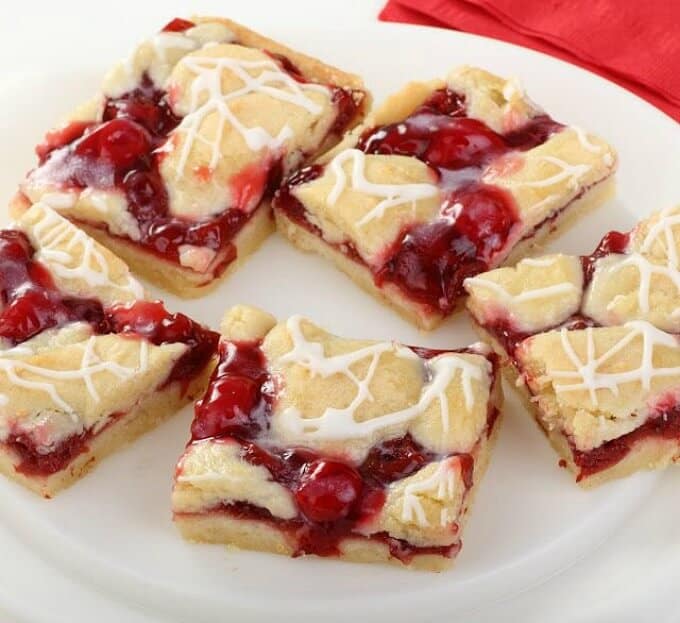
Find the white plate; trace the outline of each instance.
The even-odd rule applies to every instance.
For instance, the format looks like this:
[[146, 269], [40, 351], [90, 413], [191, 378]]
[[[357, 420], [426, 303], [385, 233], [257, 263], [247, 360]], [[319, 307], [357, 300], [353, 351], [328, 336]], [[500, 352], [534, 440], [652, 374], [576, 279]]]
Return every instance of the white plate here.
[[[509, 399], [499, 443], [475, 504], [459, 558], [452, 572], [434, 575], [310, 558], [299, 560], [183, 543], [173, 528], [169, 510], [169, 492], [174, 463], [187, 439], [190, 409], [107, 461], [92, 474], [49, 503], [4, 480], [0, 481], [0, 542], [7, 553], [0, 562], [0, 576], [13, 591], [0, 593], [0, 607], [33, 621], [55, 620], [55, 614], [33, 600], [36, 581], [60, 613], [79, 621], [96, 615], [98, 620], [181, 621], [260, 620], [274, 616], [306, 620], [365, 620], [421, 620], [474, 610], [537, 585], [585, 556], [638, 508], [660, 476], [643, 474], [585, 493], [557, 465], [557, 458], [508, 390]], [[552, 245], [566, 252], [587, 252], [611, 228], [627, 228], [642, 215], [679, 199], [680, 130], [669, 118], [617, 87], [577, 68], [520, 48], [459, 33], [347, 19], [366, 12], [354, 6], [343, 12], [312, 2], [266, 4], [251, 0], [248, 7], [211, 6], [211, 12], [231, 15], [291, 45], [362, 75], [378, 101], [409, 79], [441, 76], [454, 64], [471, 63], [521, 78], [530, 94], [557, 119], [583, 126], [609, 139], [620, 152], [618, 197]], [[88, 17], [89, 5], [43, 17], [30, 28], [35, 43], [15, 58], [22, 32], [13, 28], [0, 37], [5, 77], [0, 84], [4, 154], [0, 188], [8, 198], [21, 174], [32, 164], [31, 148], [45, 128], [96, 88], [103, 69], [137, 40], [172, 16], [166, 4], [162, 15], [137, 3], [133, 21], [124, 9], [106, 18], [106, 30], [92, 28], [103, 16]], [[225, 307], [237, 302], [254, 303], [282, 317], [299, 311], [340, 334], [393, 339], [429, 346], [462, 346], [475, 338], [464, 315], [425, 336], [362, 293], [328, 264], [297, 252], [273, 236], [238, 274], [205, 300], [186, 303], [165, 295], [169, 308], [180, 309], [215, 327]]]

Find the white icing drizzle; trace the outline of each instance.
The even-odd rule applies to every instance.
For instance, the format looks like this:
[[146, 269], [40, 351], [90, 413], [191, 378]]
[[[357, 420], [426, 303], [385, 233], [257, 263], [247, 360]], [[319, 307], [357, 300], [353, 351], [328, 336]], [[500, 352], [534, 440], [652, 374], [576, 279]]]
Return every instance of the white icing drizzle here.
[[[53, 381], [82, 381], [91, 397], [95, 402], [99, 402], [100, 398], [93, 381], [94, 375], [104, 372], [111, 374], [122, 380], [127, 380], [148, 370], [148, 343], [144, 340], [140, 340], [139, 361], [137, 366], [131, 367], [122, 366], [116, 362], [103, 360], [95, 350], [97, 336], [91, 336], [86, 342], [76, 345], [82, 348], [83, 353], [78, 368], [67, 370], [57, 370], [41, 367], [19, 359], [8, 359], [0, 358], [0, 372], [4, 373], [11, 384], [20, 387], [36, 391], [46, 392], [57, 407], [76, 418], [75, 410], [59, 393]], [[43, 380], [30, 380], [20, 376], [22, 372], [32, 374]]]
[[642, 313], [650, 313], [650, 308], [651, 280], [654, 275], [659, 275], [668, 278], [675, 287], [678, 293], [680, 293], [680, 273], [675, 267], [669, 266], [658, 265], [651, 262], [645, 257], [637, 253], [629, 255], [619, 264], [612, 268], [612, 274], [627, 266], [633, 266], [638, 270], [640, 279], [638, 290], [638, 304]]
[[[653, 245], [657, 242], [662, 244], [666, 253], [668, 265], [676, 269], [680, 269], [678, 253], [674, 240], [673, 229], [674, 226], [680, 225], [680, 212], [672, 214], [679, 209], [675, 205], [662, 211], [659, 215], [657, 222], [652, 225], [649, 230], [643, 241], [640, 249], [642, 253], [649, 253]], [[663, 241], [660, 239], [663, 235]]]
[[[245, 127], [229, 107], [229, 101], [253, 93], [262, 93], [280, 101], [293, 104], [316, 116], [321, 114], [323, 107], [308, 97], [306, 91], [322, 93], [329, 97], [329, 88], [318, 84], [298, 82], [279, 67], [275, 60], [245, 60], [226, 57], [208, 57], [186, 56], [179, 62], [196, 75], [189, 90], [191, 94], [190, 110], [173, 133], [185, 133], [185, 138], [176, 167], [176, 174], [181, 177], [184, 172], [189, 155], [195, 142], [199, 141], [208, 145], [211, 149], [210, 168], [215, 168], [221, 155], [220, 146], [226, 123], [230, 124], [243, 138], [249, 148], [255, 152], [265, 148], [277, 152], [294, 133], [288, 124], [284, 125], [276, 136], [272, 136], [262, 126]], [[214, 137], [211, 141], [199, 132], [204, 119], [211, 113], [217, 113], [221, 120]], [[233, 72], [243, 83], [242, 87], [227, 93], [222, 92], [221, 75], [226, 70]], [[251, 70], [261, 70], [255, 75], [251, 74]]]
[[[109, 263], [99, 250], [93, 238], [61, 217], [49, 207], [43, 205], [43, 216], [33, 227], [33, 231], [39, 242], [37, 259], [47, 264], [51, 272], [65, 279], [82, 279], [92, 287], [108, 287], [126, 292], [137, 298], [144, 298], [144, 292], [140, 283], [128, 273], [122, 285], [114, 282], [110, 277]], [[82, 259], [76, 267], [68, 267], [76, 255], [75, 250], [81, 246]], [[66, 252], [58, 247], [65, 244]]]
[[[612, 267], [611, 272], [615, 273], [627, 266], [634, 266], [639, 272], [638, 303], [640, 310], [644, 313], [649, 313], [651, 309], [650, 295], [652, 277], [656, 275], [668, 278], [680, 295], [680, 260], [674, 238], [673, 227], [680, 225], [680, 213], [672, 213], [678, 208], [672, 207], [660, 212], [658, 221], [651, 226], [640, 246], [640, 253], [649, 254], [656, 242], [662, 246], [666, 255], [666, 265], [653, 263], [645, 256], [638, 253], [631, 253], [620, 263]], [[671, 313], [671, 317], [678, 317], [679, 309]]]
[[0, 406], [4, 406], [8, 404], [9, 403], [9, 399], [6, 395], [2, 394], [0, 394]]
[[594, 153], [600, 153], [604, 149], [602, 146], [592, 143], [589, 139], [585, 131], [581, 127], [573, 125], [575, 126], [570, 126], [570, 129], [574, 131], [576, 135], [581, 146], [587, 151]]
[[465, 284], [484, 287], [490, 290], [502, 300], [506, 303], [520, 303], [533, 300], [569, 294], [575, 292], [580, 292], [580, 288], [570, 282], [563, 282], [540, 288], [525, 290], [515, 295], [509, 293], [504, 287], [497, 283], [488, 279], [481, 277], [473, 277], [465, 279]]
[[576, 134], [580, 144], [586, 151], [597, 154], [605, 152], [602, 157], [602, 160], [606, 167], [611, 167], [614, 163], [614, 159], [612, 153], [605, 148], [605, 146], [592, 143], [583, 129], [577, 126], [571, 126], [570, 129], [572, 129]]
[[[173, 49], [183, 50], [187, 53], [196, 49], [199, 47], [198, 42], [186, 36], [186, 34], [181, 32], [160, 32], [138, 45], [134, 50], [121, 64], [127, 79], [124, 84], [115, 85], [119, 87], [116, 91], [122, 91], [131, 90], [136, 84], [139, 79], [139, 75], [145, 68], [139, 66], [139, 57], [145, 48], [145, 43], [151, 46], [154, 59], [158, 59], [162, 63], [166, 63], [168, 50]], [[146, 69], [152, 69], [155, 63], [152, 60]], [[155, 74], [152, 70], [150, 73]]]
[[352, 188], [365, 194], [384, 198], [375, 207], [369, 210], [356, 224], [359, 228], [376, 219], [381, 218], [389, 208], [410, 202], [415, 213], [416, 201], [436, 196], [440, 193], [436, 185], [425, 183], [399, 184], [382, 184], [369, 182], [366, 178], [365, 173], [366, 158], [364, 153], [360, 150], [351, 148], [343, 151], [333, 158], [329, 166], [335, 177], [335, 183], [327, 198], [327, 202], [331, 206], [335, 204], [347, 185], [347, 178], [343, 166], [345, 162], [352, 160], [351, 182]]
[[592, 167], [590, 165], [581, 163], [573, 165], [553, 156], [541, 156], [540, 159], [545, 162], [555, 165], [560, 171], [541, 180], [514, 182], [513, 185], [537, 188], [545, 188], [562, 182], [567, 180], [567, 186], [571, 188], [576, 188], [581, 178], [585, 176]]
[[[662, 331], [645, 321], [632, 321], [622, 325], [630, 331], [613, 346], [599, 357], [595, 357], [595, 342], [592, 327], [586, 329], [586, 357], [583, 362], [576, 353], [569, 339], [570, 332], [564, 328], [560, 331], [561, 346], [576, 370], [550, 371], [550, 376], [556, 379], [575, 380], [569, 384], [557, 384], [554, 388], [557, 393], [587, 390], [592, 403], [597, 407], [598, 403], [597, 390], [606, 389], [615, 395], [619, 394], [619, 385], [624, 383], [639, 382], [644, 390], [650, 390], [652, 378], [659, 377], [680, 376], [680, 367], [662, 368], [655, 368], [653, 363], [654, 349], [657, 345], [678, 349], [678, 342], [675, 337]], [[643, 341], [642, 355], [638, 368], [620, 372], [602, 372], [598, 370], [639, 336]]]
[[[453, 499], [455, 493], [456, 483], [455, 473], [451, 465], [447, 462], [442, 462], [432, 474], [424, 480], [408, 484], [404, 489], [401, 519], [405, 522], [416, 520], [419, 526], [424, 527], [430, 526], [422, 503], [420, 494], [432, 492], [437, 500], [445, 502]], [[440, 513], [440, 525], [444, 526], [450, 521], [448, 508], [443, 508]]]
[[[387, 427], [407, 423], [423, 413], [434, 401], [439, 401], [442, 417], [447, 419], [446, 428], [448, 427], [448, 397], [446, 391], [458, 371], [460, 371], [466, 407], [470, 411], [474, 405], [473, 379], [481, 381], [483, 377], [483, 369], [456, 354], [444, 354], [423, 362], [430, 375], [430, 380], [424, 387], [418, 402], [406, 408], [360, 422], [355, 419], [356, 410], [367, 400], [374, 400], [369, 389], [381, 355], [386, 352], [394, 352], [396, 356], [408, 359], [421, 360], [414, 352], [407, 348], [394, 343], [380, 342], [349, 353], [328, 357], [324, 353], [323, 344], [309, 341], [304, 337], [301, 327], [302, 317], [294, 316], [287, 321], [287, 328], [293, 342], [293, 348], [279, 359], [279, 363], [291, 363], [305, 367], [315, 375], [326, 377], [335, 374], [345, 374], [356, 386], [357, 392], [350, 404], [344, 408], [329, 407], [317, 418], [304, 418], [295, 407], [286, 407], [281, 414], [281, 420], [288, 430], [300, 437], [311, 439], [331, 440], [361, 438]], [[359, 378], [349, 369], [352, 365], [368, 357], [372, 358], [363, 380]]]

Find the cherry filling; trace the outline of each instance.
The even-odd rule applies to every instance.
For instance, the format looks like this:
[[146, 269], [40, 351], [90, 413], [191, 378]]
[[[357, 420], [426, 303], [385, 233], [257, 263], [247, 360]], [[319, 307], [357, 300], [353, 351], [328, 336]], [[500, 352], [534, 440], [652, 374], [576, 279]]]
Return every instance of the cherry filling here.
[[579, 468], [578, 481], [609, 468], [623, 460], [633, 448], [635, 444], [649, 438], [657, 438], [663, 440], [680, 440], [680, 406], [674, 401], [667, 406], [660, 409], [659, 413], [648, 420], [635, 430], [620, 437], [609, 441], [594, 449], [587, 451], [581, 451], [571, 444], [572, 455], [574, 462]]
[[[228, 443], [238, 443], [241, 447], [241, 457], [249, 463], [267, 468], [273, 480], [292, 491], [300, 516], [287, 522], [273, 516], [265, 509], [245, 503], [229, 503], [208, 511], [228, 514], [235, 517], [264, 521], [289, 534], [297, 545], [297, 554], [310, 553], [325, 556], [339, 555], [341, 542], [351, 535], [357, 536], [356, 528], [380, 512], [385, 502], [387, 486], [416, 472], [427, 464], [445, 457], [426, 450], [409, 435], [384, 441], [371, 449], [363, 462], [356, 467], [340, 457], [329, 457], [305, 448], [278, 448], [267, 441], [271, 416], [277, 393], [277, 381], [268, 373], [265, 357], [258, 342], [222, 342], [219, 347], [220, 361], [214, 372], [205, 396], [196, 405], [190, 443], [209, 438]], [[406, 562], [415, 554], [427, 552], [450, 556], [456, 553], [461, 544], [438, 548], [418, 548], [382, 533], [368, 538], [386, 543], [394, 557]], [[460, 454], [459, 459], [466, 489], [471, 489], [474, 460], [470, 454]], [[448, 351], [414, 349], [422, 358], [429, 358]], [[492, 430], [497, 414], [491, 407], [488, 420], [488, 431]]]
[[85, 433], [78, 435], [74, 435], [64, 440], [55, 448], [47, 454], [38, 452], [33, 440], [25, 434], [12, 434], [3, 444], [10, 449], [20, 457], [20, 462], [15, 468], [17, 472], [29, 476], [46, 476], [57, 472], [63, 469], [78, 455], [88, 450], [88, 441], [93, 437], [91, 433]]
[[[440, 89], [403, 121], [369, 129], [360, 138], [356, 147], [366, 153], [411, 156], [420, 159], [436, 171], [439, 185], [445, 195], [440, 217], [431, 222], [407, 227], [388, 250], [382, 266], [372, 269], [377, 286], [389, 282], [395, 284], [412, 300], [441, 313], [452, 311], [463, 292], [462, 284], [465, 278], [487, 270], [507, 249], [518, 234], [519, 220], [513, 198], [505, 190], [481, 182], [482, 171], [492, 162], [514, 151], [524, 151], [540, 145], [563, 126], [544, 115], [532, 119], [526, 126], [505, 135], [498, 134], [478, 120], [466, 117], [465, 99], [449, 89]], [[307, 220], [304, 208], [291, 191], [296, 185], [308, 182], [322, 174], [323, 168], [317, 165], [293, 175], [278, 192], [274, 204], [298, 224], [319, 235], [319, 230]], [[363, 262], [350, 242], [334, 246], [357, 261]]]
[[[166, 382], [180, 381], [186, 386], [205, 367], [217, 348], [219, 335], [195, 323], [182, 314], [170, 314], [160, 302], [138, 301], [105, 309], [99, 300], [71, 297], [58, 290], [47, 268], [34, 258], [35, 251], [24, 232], [3, 229], [0, 233], [0, 337], [14, 345], [20, 344], [46, 330], [79, 321], [90, 324], [96, 334], [116, 333], [142, 337], [157, 345], [165, 343], [185, 343], [188, 347], [187, 352], [176, 362]], [[88, 431], [68, 438], [47, 454], [38, 452], [34, 443], [24, 434], [11, 435], [4, 443], [14, 449], [22, 458], [17, 470], [23, 473], [45, 475], [61, 470], [77, 455], [87, 450], [87, 443], [94, 434]]]
[[[96, 123], [73, 122], [60, 130], [48, 133], [43, 143], [36, 148], [41, 166], [31, 174], [56, 184], [65, 189], [82, 189], [87, 187], [120, 192], [125, 197], [129, 211], [137, 222], [141, 238], [133, 242], [160, 258], [179, 264], [181, 246], [189, 245], [211, 249], [218, 255], [208, 269], [217, 277], [236, 257], [236, 247], [231, 242], [251, 217], [255, 208], [265, 196], [271, 196], [282, 179], [280, 158], [274, 158], [246, 169], [230, 180], [225, 196], [232, 196], [232, 203], [224, 206], [224, 211], [215, 216], [193, 220], [176, 217], [170, 213], [168, 192], [159, 170], [163, 152], [161, 148], [182, 120], [172, 112], [166, 92], [155, 87], [151, 79], [145, 74], [136, 88], [116, 98], [109, 98], [105, 103], [101, 121]], [[330, 85], [332, 102], [336, 105], [337, 115], [329, 134], [341, 134], [357, 114], [361, 99], [350, 90]], [[286, 56], [271, 54], [272, 58], [298, 82], [308, 81]], [[163, 32], [181, 32], [195, 25], [187, 20], [174, 19], [163, 28]], [[209, 183], [213, 172], [207, 168], [190, 173]]]
[[60, 326], [69, 322], [83, 320], [93, 325], [97, 332], [107, 332], [107, 323], [103, 309], [98, 301], [91, 299], [82, 299], [66, 296], [57, 290], [49, 271], [39, 262], [33, 259], [34, 250], [29, 240], [23, 232], [3, 229], [0, 233], [0, 337], [14, 345], [24, 342], [46, 329]]
[[174, 18], [167, 24], [162, 28], [162, 32], [182, 32], [187, 30], [195, 26], [195, 23], [181, 18]]
[[584, 274], [584, 285], [589, 284], [592, 279], [597, 260], [610, 254], [621, 254], [626, 252], [630, 239], [630, 234], [612, 231], [605, 235], [594, 252], [590, 255], [581, 257]]

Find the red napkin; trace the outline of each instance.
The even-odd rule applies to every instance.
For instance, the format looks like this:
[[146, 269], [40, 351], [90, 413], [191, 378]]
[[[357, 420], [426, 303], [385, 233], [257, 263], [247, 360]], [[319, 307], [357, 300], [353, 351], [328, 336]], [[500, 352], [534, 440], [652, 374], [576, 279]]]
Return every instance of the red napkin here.
[[676, 0], [519, 0], [389, 0], [379, 15], [382, 20], [415, 23], [456, 29], [503, 40], [545, 52], [591, 70], [629, 89], [680, 121], [680, 2]]

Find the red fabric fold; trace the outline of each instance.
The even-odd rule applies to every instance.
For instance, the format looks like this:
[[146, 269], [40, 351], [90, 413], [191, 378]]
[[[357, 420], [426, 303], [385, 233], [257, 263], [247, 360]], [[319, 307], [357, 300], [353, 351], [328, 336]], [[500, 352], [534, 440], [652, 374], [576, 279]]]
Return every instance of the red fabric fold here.
[[390, 0], [380, 13], [379, 19], [450, 28], [499, 39], [541, 51], [586, 68], [616, 82], [647, 100], [674, 118], [680, 121], [680, 2], [672, 0], [649, 0], [643, 3], [629, 0], [478, 0]]

